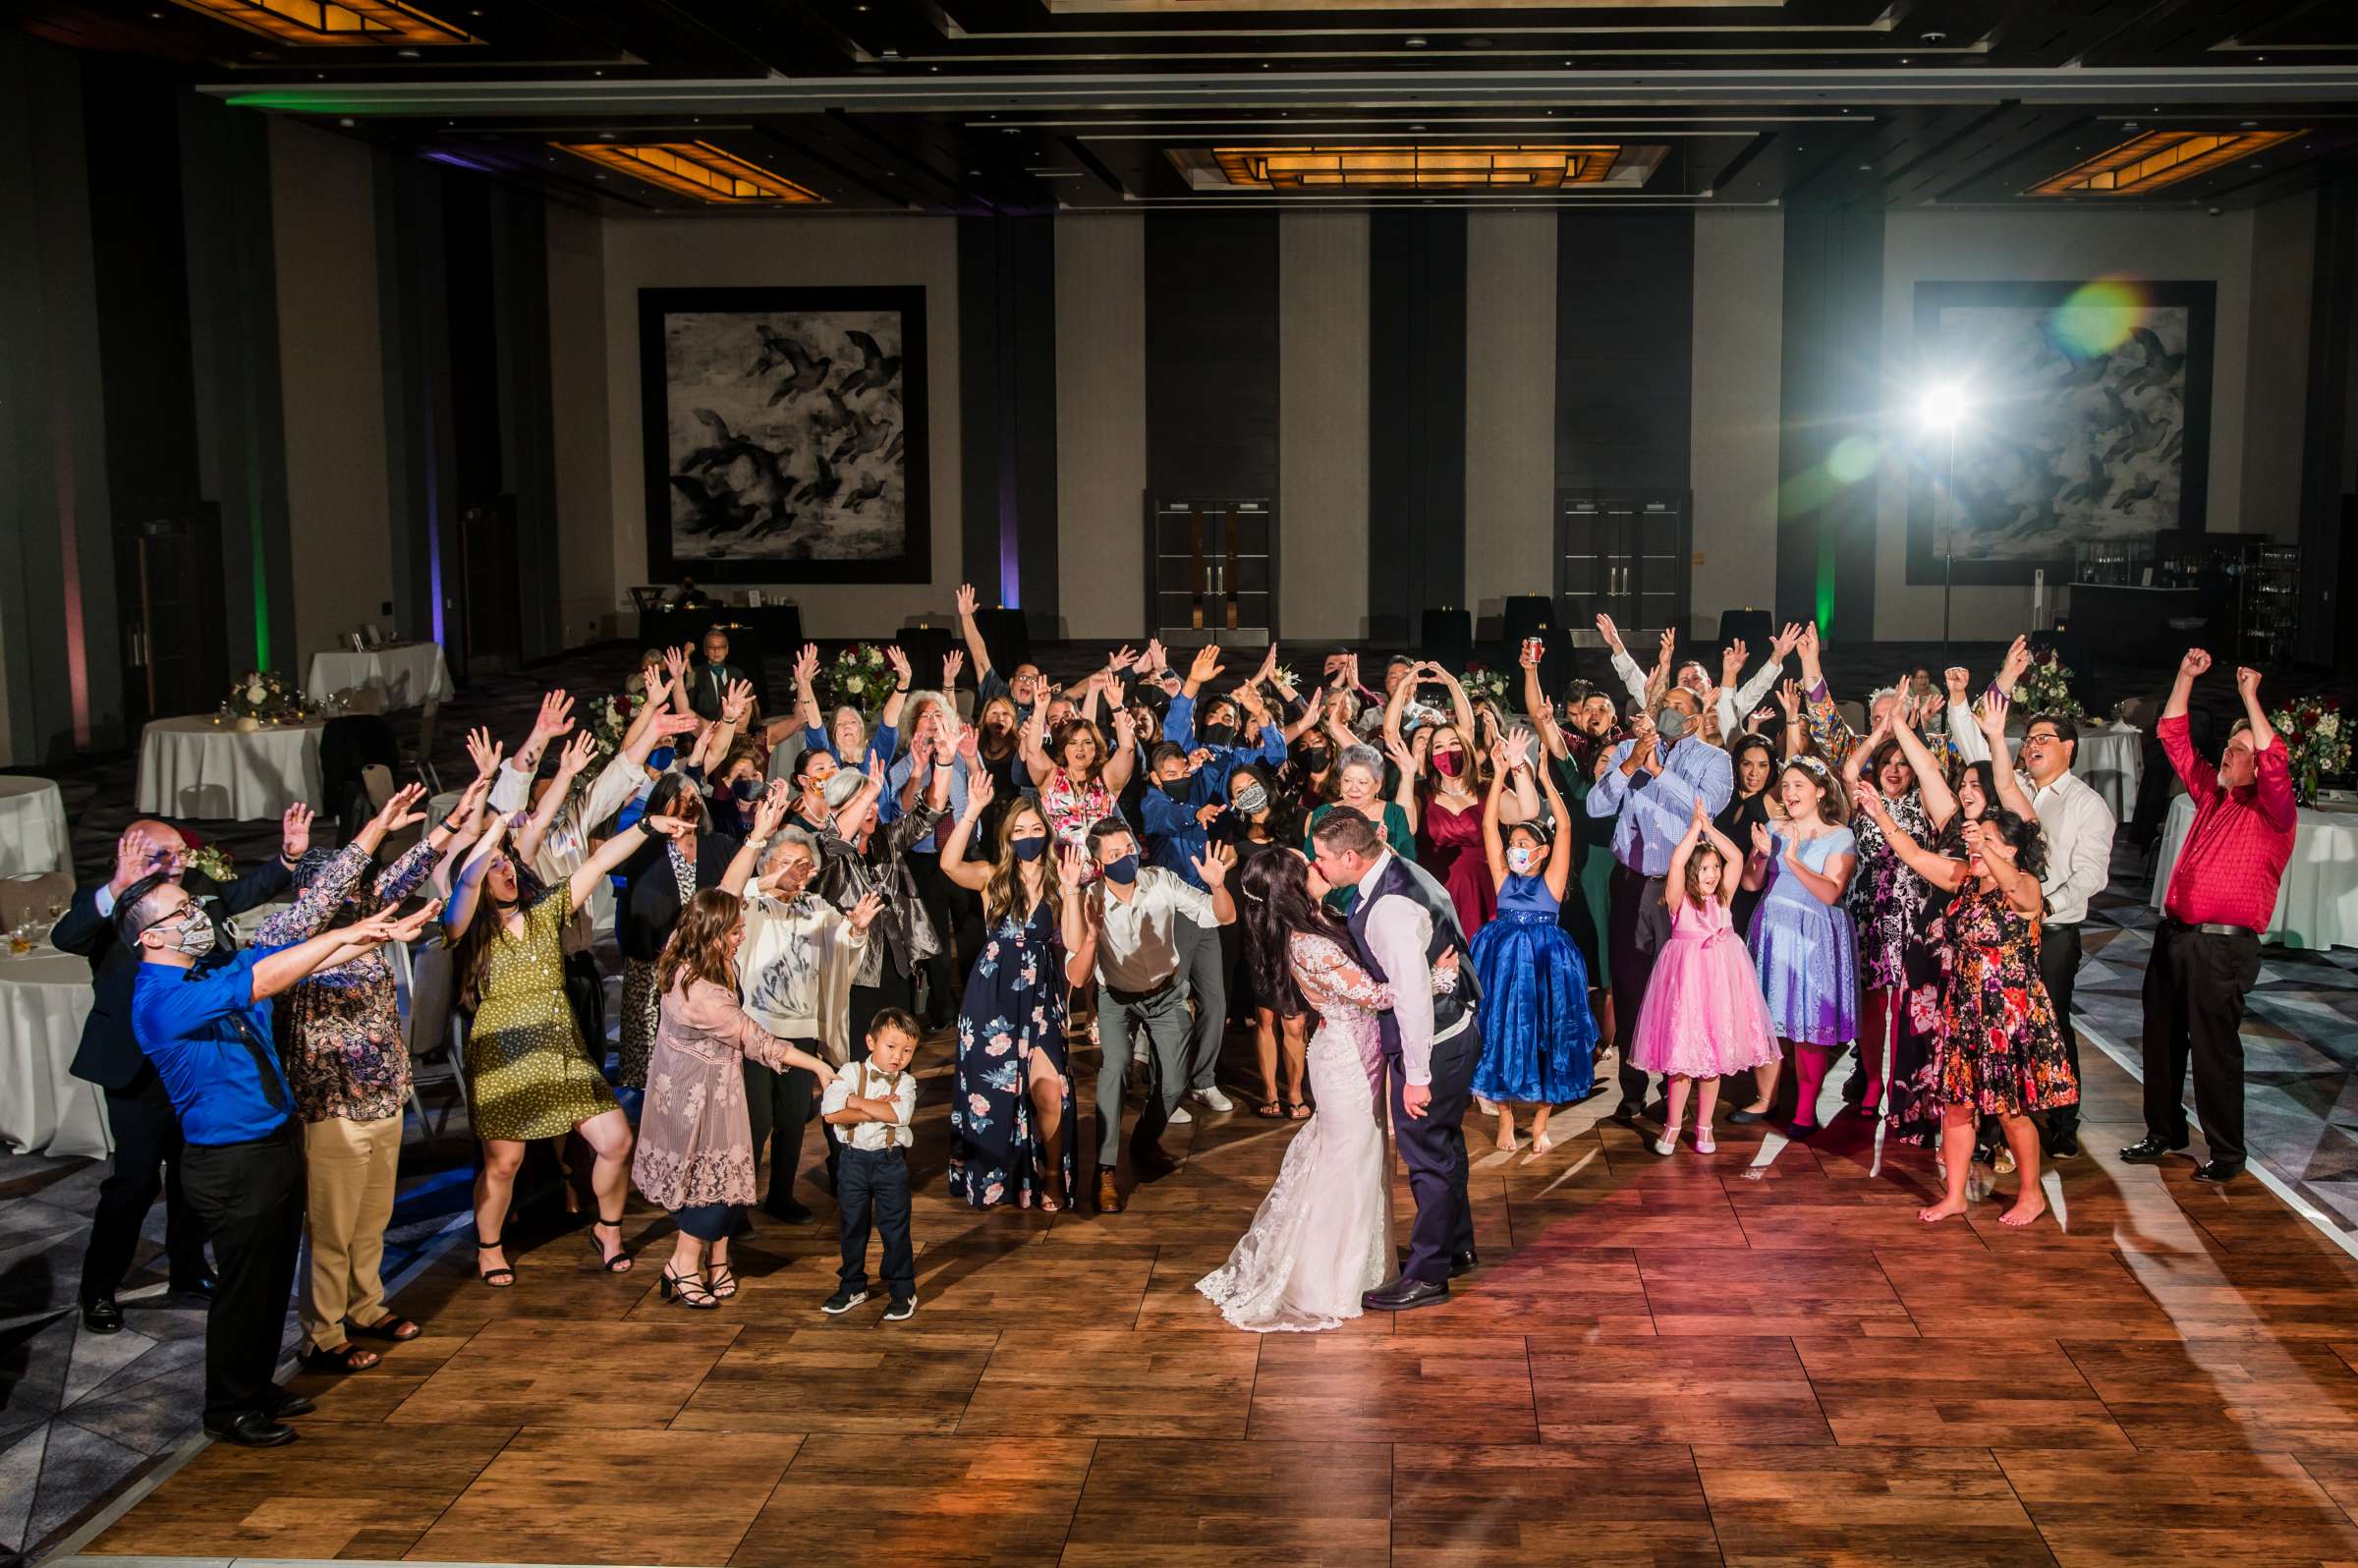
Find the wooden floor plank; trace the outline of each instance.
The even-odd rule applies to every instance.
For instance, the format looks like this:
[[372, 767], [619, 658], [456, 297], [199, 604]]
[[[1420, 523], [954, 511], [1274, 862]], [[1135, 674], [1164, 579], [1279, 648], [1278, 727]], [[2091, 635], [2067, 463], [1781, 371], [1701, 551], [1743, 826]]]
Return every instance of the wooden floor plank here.
[[708, 1320], [673, 1323], [506, 1321], [485, 1326], [385, 1418], [389, 1423], [436, 1425], [581, 1426], [591, 1428], [665, 1426], [679, 1411], [741, 1329], [741, 1324]]
[[1658, 1564], [1668, 1568], [1706, 1568], [1721, 1561], [1711, 1515], [1687, 1448], [1673, 1445], [1402, 1444], [1394, 1451], [1392, 1541], [1395, 1562], [1444, 1568], [1501, 1568], [1578, 1563]]
[[1617, 1343], [1562, 1340], [1537, 1335], [1530, 1338], [1530, 1358], [1541, 1431], [1547, 1441], [1581, 1443], [1622, 1442], [1832, 1444], [1834, 1439], [1789, 1338], [1665, 1337]]
[[1001, 1334], [968, 1400], [958, 1429], [962, 1433], [1216, 1438], [1245, 1436], [1261, 1346], [1256, 1337], [1227, 1331], [1139, 1333], [1125, 1326], [1084, 1330], [1011, 1327]]
[[2158, 1568], [2204, 1568], [2249, 1564], [2261, 1568], [2306, 1563], [2347, 1563], [2358, 1558], [2358, 1530], [2293, 1456], [2279, 1453], [2143, 1453], [2050, 1448], [1995, 1450], [1995, 1459], [2056, 1559], [2065, 1568], [2110, 1568], [2114, 1564]]
[[1958, 1449], [2034, 1440], [2126, 1449], [2131, 1440], [2068, 1355], [2052, 1341], [2012, 1340], [1991, 1343], [1798, 1338], [1793, 1343], [1836, 1440], [1846, 1447], [1928, 1445]]
[[913, 1322], [844, 1332], [831, 1327], [748, 1328], [731, 1344], [671, 1424], [673, 1429], [828, 1433], [947, 1433], [954, 1431], [999, 1337], [995, 1332], [921, 1326]]
[[1960, 1568], [2049, 1564], [2054, 1560], [2000, 1468], [1984, 1448], [1825, 1449], [1702, 1446], [1694, 1449], [1694, 1460], [1727, 1564], [1953, 1564]]
[[916, 1563], [1002, 1568], [1042, 1568], [1059, 1562], [1094, 1450], [1092, 1440], [1057, 1437], [984, 1438], [970, 1436], [852, 1435], [804, 1446], [732, 1554], [724, 1560], [734, 1568], [804, 1568], [813, 1563]]
[[2073, 1340], [2062, 1347], [2127, 1434], [2143, 1450], [2170, 1452], [2216, 1449], [2243, 1451], [2274, 1450], [2358, 1454], [2358, 1374], [2329, 1346], [2312, 1341], [2228, 1338], [2169, 1343]]
[[1373, 1568], [1389, 1560], [1393, 1453], [1389, 1444], [1102, 1438], [1098, 1441], [1062, 1560], [1063, 1568], [1125, 1568], [1143, 1563], [1187, 1568], [1264, 1565], [1268, 1568]]
[[[1383, 1338], [1278, 1332], [1264, 1336], [1252, 1396], [1251, 1436], [1258, 1440], [1318, 1441], [1341, 1432], [1369, 1441], [1536, 1441], [1539, 1437], [1526, 1341], [1518, 1336], [1435, 1336], [1398, 1333]], [[1445, 1306], [1420, 1310], [1436, 1318], [1452, 1310]]]
[[412, 1561], [703, 1564], [727, 1561], [805, 1440], [798, 1435], [570, 1428], [524, 1429], [407, 1553]]

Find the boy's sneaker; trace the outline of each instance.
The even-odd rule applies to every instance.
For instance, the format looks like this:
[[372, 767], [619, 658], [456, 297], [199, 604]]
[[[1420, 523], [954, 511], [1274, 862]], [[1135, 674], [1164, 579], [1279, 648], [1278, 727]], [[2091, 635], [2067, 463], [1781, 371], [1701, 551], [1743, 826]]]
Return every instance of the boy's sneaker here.
[[893, 1299], [881, 1319], [886, 1322], [894, 1322], [906, 1320], [914, 1316], [917, 1309], [917, 1299], [913, 1296]]
[[827, 1315], [840, 1315], [864, 1303], [870, 1295], [865, 1289], [854, 1291], [847, 1288], [840, 1288], [820, 1306], [820, 1310]]

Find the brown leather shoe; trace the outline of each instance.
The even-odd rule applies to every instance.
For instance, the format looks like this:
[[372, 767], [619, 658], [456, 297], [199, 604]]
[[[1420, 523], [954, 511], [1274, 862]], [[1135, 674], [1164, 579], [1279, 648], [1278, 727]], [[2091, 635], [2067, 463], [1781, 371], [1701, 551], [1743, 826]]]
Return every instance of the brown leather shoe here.
[[1116, 1174], [1111, 1171], [1101, 1171], [1098, 1179], [1096, 1206], [1099, 1212], [1118, 1213], [1124, 1209], [1125, 1204]]

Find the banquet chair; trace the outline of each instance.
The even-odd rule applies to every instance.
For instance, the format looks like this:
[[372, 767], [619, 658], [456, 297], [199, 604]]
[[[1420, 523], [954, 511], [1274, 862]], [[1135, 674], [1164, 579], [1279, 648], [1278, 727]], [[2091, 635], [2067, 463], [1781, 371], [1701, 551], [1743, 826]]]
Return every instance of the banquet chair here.
[[420, 709], [418, 739], [414, 749], [403, 759], [404, 765], [415, 771], [420, 781], [425, 784], [431, 792], [440, 793], [443, 787], [432, 760], [441, 704], [440, 699], [428, 699]]
[[463, 1020], [451, 1005], [453, 977], [449, 949], [434, 941], [415, 955], [406, 946], [398, 951], [394, 966], [409, 1000], [407, 1020], [412, 1071], [410, 1101], [423, 1135], [439, 1140], [451, 1114], [447, 1102], [439, 1120], [429, 1122], [420, 1092], [421, 1085], [448, 1083], [455, 1091], [458, 1104], [467, 1109], [472, 1126], [472, 1105], [464, 1071]]
[[49, 907], [53, 903], [61, 904], [70, 901], [76, 887], [72, 871], [58, 870], [18, 878], [0, 878], [0, 928], [11, 929], [28, 922], [50, 921]]
[[1864, 737], [1868, 732], [1870, 724], [1869, 715], [1865, 704], [1855, 700], [1844, 700], [1836, 702], [1836, 710], [1854, 734]]
[[346, 713], [382, 715], [385, 710], [385, 692], [380, 686], [361, 685], [341, 689], [334, 694], [334, 700]]

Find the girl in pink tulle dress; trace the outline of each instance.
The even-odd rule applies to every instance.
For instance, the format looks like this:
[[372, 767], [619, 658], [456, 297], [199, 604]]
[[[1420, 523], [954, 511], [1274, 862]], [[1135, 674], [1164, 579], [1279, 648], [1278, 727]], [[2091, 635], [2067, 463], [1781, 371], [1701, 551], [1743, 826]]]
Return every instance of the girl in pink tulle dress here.
[[1752, 960], [1727, 912], [1737, 890], [1742, 854], [1712, 826], [1699, 796], [1689, 829], [1673, 853], [1665, 879], [1665, 899], [1672, 913], [1672, 935], [1657, 957], [1629, 1048], [1632, 1064], [1648, 1072], [1668, 1075], [1664, 1132], [1654, 1148], [1665, 1156], [1675, 1150], [1690, 1087], [1700, 1081], [1694, 1139], [1698, 1153], [1715, 1149], [1712, 1129], [1719, 1077], [1779, 1060], [1779, 1048]]

